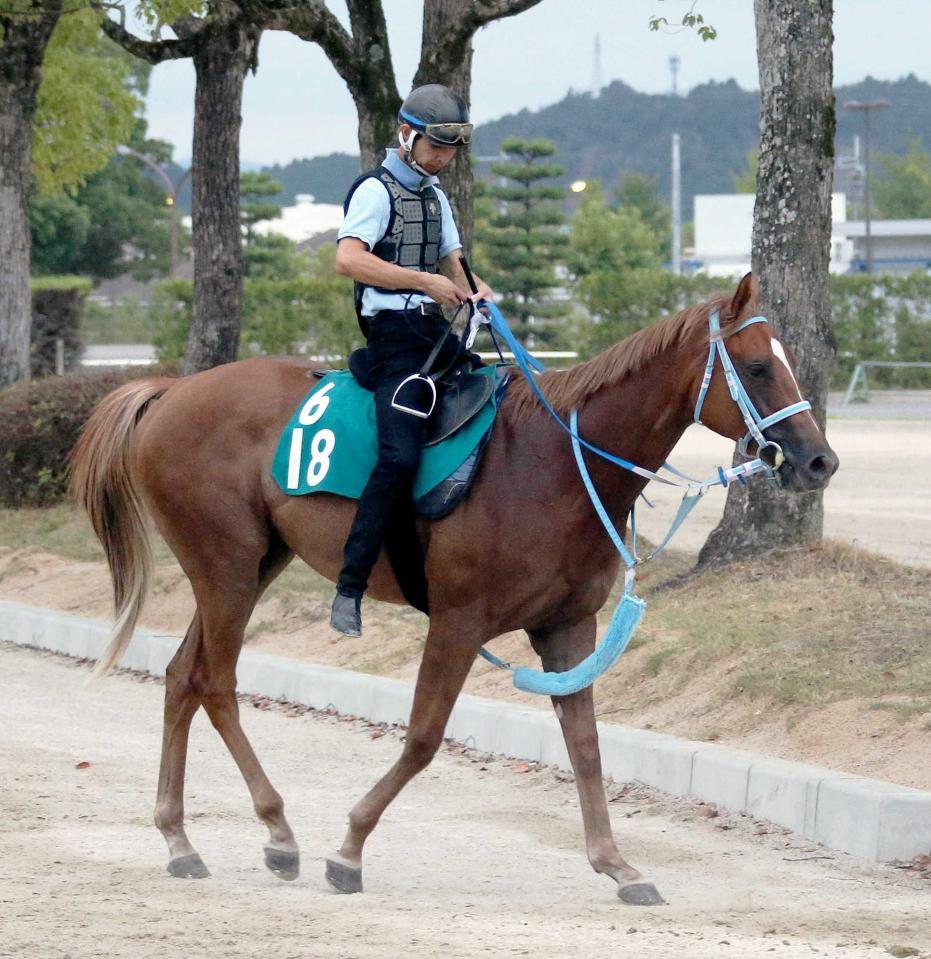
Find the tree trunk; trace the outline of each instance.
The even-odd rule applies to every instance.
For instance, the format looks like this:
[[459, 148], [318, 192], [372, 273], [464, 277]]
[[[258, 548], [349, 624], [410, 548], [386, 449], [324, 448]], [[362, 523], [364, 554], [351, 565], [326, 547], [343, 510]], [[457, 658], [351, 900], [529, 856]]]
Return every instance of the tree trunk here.
[[[835, 351], [828, 286], [835, 117], [832, 83], [832, 0], [754, 0], [762, 107], [762, 134], [753, 233], [752, 266], [763, 292], [759, 311], [770, 318], [779, 339], [793, 348], [797, 359], [797, 373], [803, 395], [812, 403], [814, 416], [824, 426], [827, 394]], [[823, 493], [785, 494], [758, 480], [745, 487], [737, 483], [729, 487], [724, 516], [700, 552], [699, 563], [726, 562], [773, 548], [819, 540], [823, 530]]]
[[30, 284], [30, 233], [28, 219], [32, 134], [43, 59], [52, 32], [60, 16], [61, 2], [47, 3], [41, 15], [33, 19], [0, 17], [0, 166], [0, 318], [0, 389], [30, 376], [30, 334], [32, 310]]
[[355, 102], [359, 124], [358, 133], [361, 171], [367, 171], [379, 166], [384, 159], [386, 147], [397, 146], [398, 114], [401, 102], [392, 78], [389, 84], [373, 78], [373, 82], [361, 86], [351, 91]]
[[351, 31], [349, 42], [348, 58], [342, 60], [339, 47], [325, 46], [326, 51], [348, 86], [356, 106], [359, 125], [358, 131], [361, 171], [368, 171], [379, 165], [384, 158], [386, 146], [397, 145], [397, 116], [401, 103], [392, 62], [385, 17], [381, 0], [347, 0]]
[[[471, 32], [450, 43], [449, 24], [461, 21], [471, 6], [471, 0], [426, 0], [424, 7], [421, 62], [414, 80], [414, 86], [430, 83], [442, 83], [458, 93], [470, 108], [470, 98], [473, 49]], [[474, 230], [473, 208], [474, 194], [474, 178], [469, 149], [460, 147], [441, 177], [442, 187], [451, 203], [466, 257], [471, 258]]]
[[196, 74], [195, 111], [192, 168], [192, 236], [194, 255], [194, 296], [193, 319], [182, 369], [187, 374], [237, 359], [241, 324], [243, 266], [239, 200], [241, 104], [246, 71], [254, 67], [260, 30], [238, 18], [207, 30], [193, 57]]

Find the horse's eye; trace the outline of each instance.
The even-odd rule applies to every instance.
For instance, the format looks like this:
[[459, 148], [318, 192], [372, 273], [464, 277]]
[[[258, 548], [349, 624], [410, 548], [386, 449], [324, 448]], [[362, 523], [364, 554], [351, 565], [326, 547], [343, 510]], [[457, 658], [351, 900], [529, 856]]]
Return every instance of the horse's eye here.
[[751, 376], [759, 378], [764, 377], [769, 371], [769, 367], [768, 363], [756, 361], [758, 362], [751, 362], [747, 364], [747, 371]]

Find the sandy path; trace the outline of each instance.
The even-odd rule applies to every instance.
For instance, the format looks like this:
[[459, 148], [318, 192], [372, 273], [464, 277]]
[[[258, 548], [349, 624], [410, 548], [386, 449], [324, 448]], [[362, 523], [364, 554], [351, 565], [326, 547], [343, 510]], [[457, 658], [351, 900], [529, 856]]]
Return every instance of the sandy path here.
[[[913, 565], [931, 566], [931, 422], [927, 420], [868, 420], [851, 418], [829, 420], [828, 437], [842, 464], [825, 494], [825, 537], [849, 543], [857, 542], [861, 547]], [[734, 445], [703, 427], [689, 428], [669, 459], [673, 465], [699, 480], [713, 476], [717, 465], [730, 465]], [[673, 544], [679, 549], [698, 551], [722, 516], [726, 494], [717, 489], [710, 491], [677, 533]], [[656, 510], [638, 506], [638, 528], [654, 543], [662, 538], [671, 523], [682, 493], [653, 483], [647, 492]]]
[[80, 690], [87, 670], [52, 656], [0, 645], [0, 823], [0, 956], [19, 959], [160, 958], [184, 955], [193, 959], [422, 956], [651, 957], [882, 957], [921, 954], [931, 941], [927, 902], [930, 885], [909, 872], [860, 865], [837, 853], [829, 856], [776, 829], [759, 836], [745, 819], [700, 819], [695, 807], [643, 796], [611, 803], [615, 830], [633, 862], [650, 867], [672, 906], [645, 911], [619, 905], [607, 880], [593, 875], [584, 859], [575, 789], [546, 770], [520, 773], [510, 763], [443, 754], [391, 808], [369, 845], [365, 896], [343, 897], [327, 891], [320, 860], [340, 837], [351, 800], [398, 754], [397, 733], [374, 739], [363, 724], [244, 707], [246, 728], [285, 800], [304, 854], [305, 874], [294, 884], [282, 884], [261, 866], [262, 828], [254, 821], [244, 787], [218, 738], [203, 719], [194, 723], [187, 807], [191, 835], [214, 873], [208, 881], [174, 881], [164, 871], [165, 847], [150, 821], [158, 750], [162, 688], [115, 677], [94, 694]]

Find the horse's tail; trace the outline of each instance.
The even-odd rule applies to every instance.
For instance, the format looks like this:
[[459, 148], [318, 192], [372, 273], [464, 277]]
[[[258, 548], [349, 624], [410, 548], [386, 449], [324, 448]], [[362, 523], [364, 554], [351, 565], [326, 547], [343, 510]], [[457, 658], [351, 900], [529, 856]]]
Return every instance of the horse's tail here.
[[174, 381], [167, 378], [149, 378], [129, 382], [106, 396], [88, 420], [70, 456], [70, 491], [86, 509], [95, 532], [105, 551], [113, 584], [116, 618], [110, 643], [92, 672], [91, 681], [101, 678], [120, 657], [129, 643], [148, 591], [152, 561], [144, 504], [131, 470], [130, 443], [135, 428], [151, 402], [163, 394]]

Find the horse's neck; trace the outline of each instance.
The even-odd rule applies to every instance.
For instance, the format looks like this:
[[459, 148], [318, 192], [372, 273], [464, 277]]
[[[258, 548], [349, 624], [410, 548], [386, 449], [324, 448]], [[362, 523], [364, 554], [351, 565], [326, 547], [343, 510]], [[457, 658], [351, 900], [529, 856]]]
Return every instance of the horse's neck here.
[[[683, 389], [676, 363], [669, 357], [661, 357], [647, 368], [627, 375], [620, 383], [602, 387], [586, 401], [579, 415], [579, 434], [589, 442], [651, 471], [657, 470], [667, 458], [691, 421], [689, 398]], [[602, 460], [596, 466], [594, 457], [587, 457], [600, 493], [612, 513], [624, 516], [646, 483], [642, 478]]]

